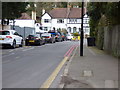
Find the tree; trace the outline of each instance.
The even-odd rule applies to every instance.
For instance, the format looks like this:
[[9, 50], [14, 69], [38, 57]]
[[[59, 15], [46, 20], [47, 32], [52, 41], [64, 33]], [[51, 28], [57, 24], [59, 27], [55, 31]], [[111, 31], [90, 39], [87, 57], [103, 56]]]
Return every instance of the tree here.
[[9, 24], [9, 20], [14, 20], [15, 18], [19, 18], [21, 15], [21, 13], [26, 12], [26, 7], [28, 3], [26, 2], [2, 2], [2, 27], [5, 22], [5, 19], [7, 19], [7, 24]]
[[19, 18], [21, 14], [21, 13], [26, 12], [26, 7], [28, 3], [24, 2], [2, 2], [2, 18], [5, 19], [12, 19]]
[[97, 47], [100, 47], [98, 48], [103, 49], [104, 35], [104, 27], [106, 26], [110, 26], [120, 24], [120, 20], [118, 19], [120, 19], [120, 15], [118, 14], [120, 14], [119, 9], [120, 11], [120, 2], [95, 2], [93, 3], [92, 1], [90, 4], [89, 2], [88, 9], [88, 13], [90, 17], [90, 23], [89, 21], [90, 25], [90, 36], [94, 36], [96, 39], [96, 43]]

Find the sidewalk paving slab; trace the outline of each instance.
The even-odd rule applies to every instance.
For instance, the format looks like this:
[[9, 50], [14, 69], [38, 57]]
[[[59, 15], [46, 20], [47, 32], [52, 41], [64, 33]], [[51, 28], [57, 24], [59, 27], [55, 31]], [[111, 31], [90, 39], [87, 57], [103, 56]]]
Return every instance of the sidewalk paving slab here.
[[80, 56], [80, 48], [78, 47], [75, 52], [75, 53], [72, 58], [70, 62], [69, 61], [69, 66], [67, 67], [68, 71], [67, 76], [63, 76], [61, 82], [62, 83], [64, 83], [64, 88], [118, 88], [118, 59], [114, 57], [107, 54], [101, 50], [98, 49], [94, 47], [87, 47], [85, 44], [84, 46], [84, 56]]

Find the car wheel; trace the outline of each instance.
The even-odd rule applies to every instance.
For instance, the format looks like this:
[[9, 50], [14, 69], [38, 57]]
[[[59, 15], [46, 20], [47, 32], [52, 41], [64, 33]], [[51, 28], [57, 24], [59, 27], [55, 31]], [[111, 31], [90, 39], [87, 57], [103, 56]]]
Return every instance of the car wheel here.
[[54, 43], [53, 39], [51, 42], [52, 43]]
[[38, 45], [41, 46], [41, 42], [40, 40]]
[[16, 41], [14, 39], [12, 47], [14, 50], [16, 47]]
[[29, 43], [27, 42], [24, 43], [26, 44], [24, 45], [29, 46]]
[[22, 40], [20, 45], [18, 46], [23, 47], [23, 40]]

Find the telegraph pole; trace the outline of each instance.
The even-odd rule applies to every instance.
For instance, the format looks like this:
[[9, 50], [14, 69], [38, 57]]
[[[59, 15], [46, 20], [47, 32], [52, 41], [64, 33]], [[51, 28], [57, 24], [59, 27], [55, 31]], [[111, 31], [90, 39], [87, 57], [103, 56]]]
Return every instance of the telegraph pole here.
[[83, 21], [84, 9], [84, 0], [82, 0], [82, 4], [81, 15], [81, 33], [80, 46], [80, 56], [83, 56]]

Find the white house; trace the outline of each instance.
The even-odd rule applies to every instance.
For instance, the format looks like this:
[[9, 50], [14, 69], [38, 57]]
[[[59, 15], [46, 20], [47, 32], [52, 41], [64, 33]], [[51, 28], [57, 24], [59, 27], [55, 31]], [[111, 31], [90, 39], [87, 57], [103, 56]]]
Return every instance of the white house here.
[[[41, 18], [41, 23], [43, 27], [44, 30], [46, 31], [53, 30], [51, 29], [55, 28], [55, 30], [62, 29], [60, 30], [65, 29], [66, 29], [68, 33], [71, 33], [80, 32], [81, 28], [81, 8], [57, 8], [53, 9], [49, 12], [45, 12]], [[85, 13], [84, 14], [84, 35], [87, 34], [89, 35], [90, 30], [89, 27], [89, 18], [86, 13]], [[85, 12], [86, 12], [86, 9], [84, 9], [84, 13]]]

